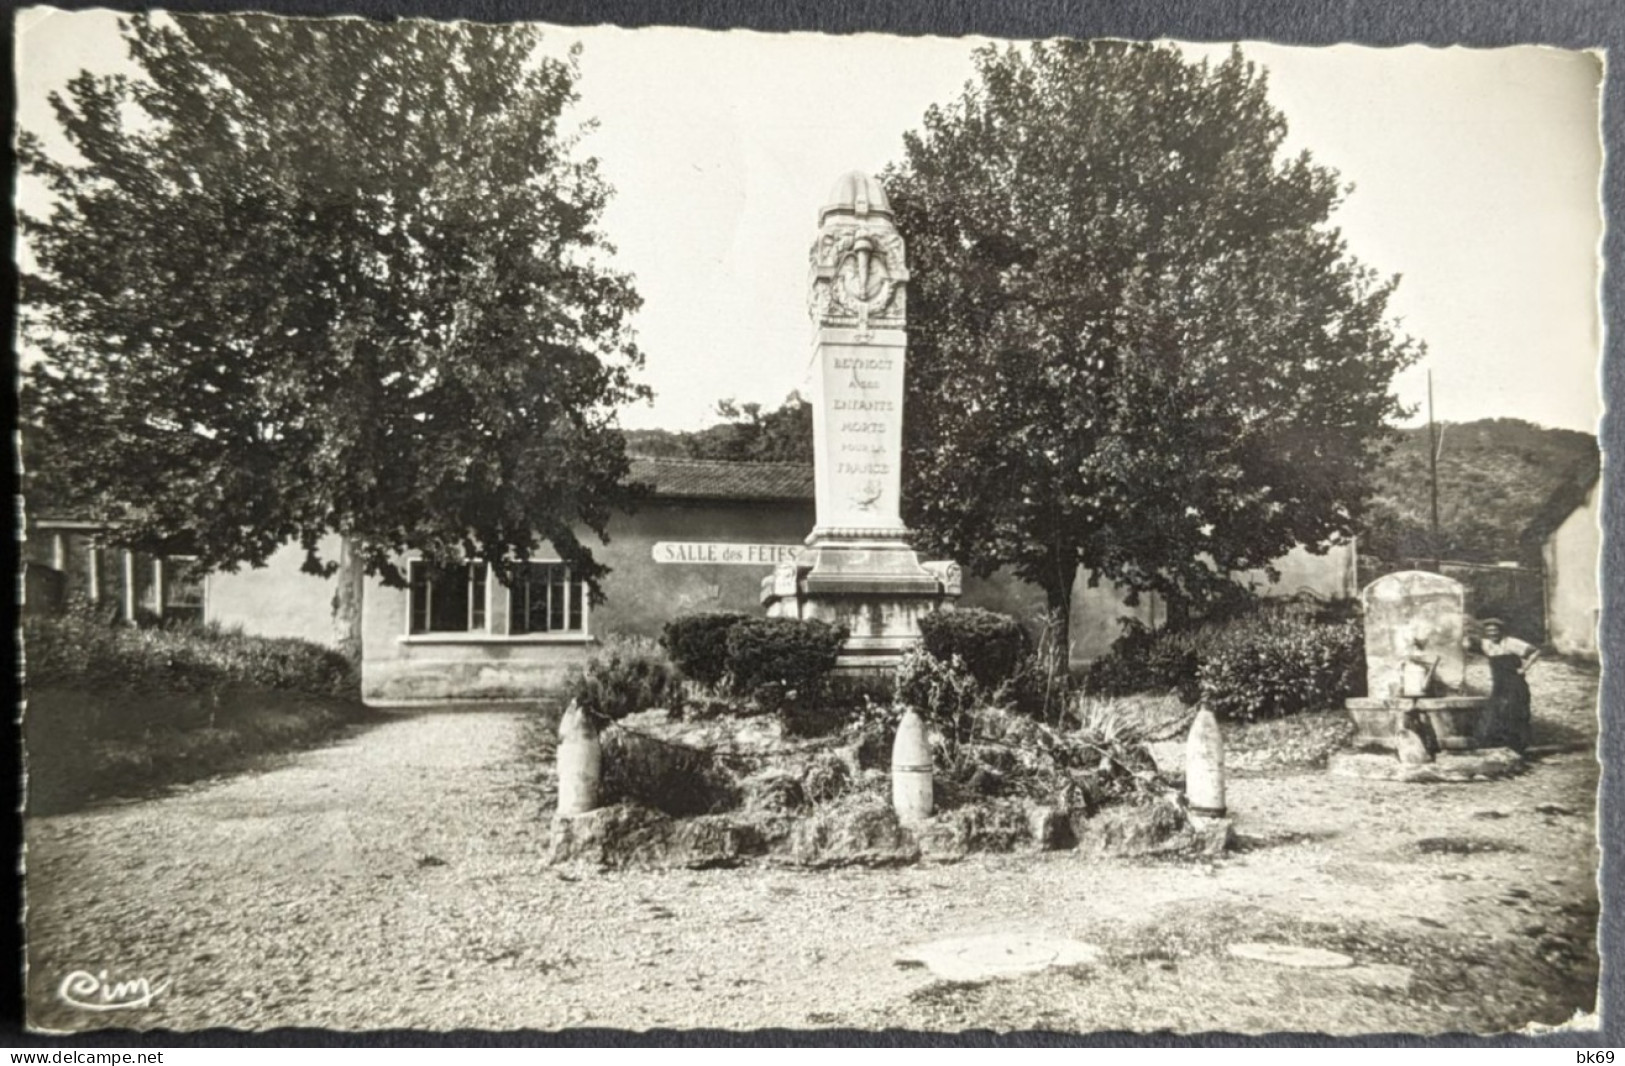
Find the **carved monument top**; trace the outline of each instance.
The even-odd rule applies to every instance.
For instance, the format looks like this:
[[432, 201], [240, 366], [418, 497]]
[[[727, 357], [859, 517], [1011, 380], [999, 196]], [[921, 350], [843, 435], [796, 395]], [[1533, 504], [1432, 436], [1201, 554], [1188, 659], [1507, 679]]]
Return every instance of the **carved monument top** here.
[[844, 175], [836, 182], [819, 213], [820, 226], [829, 214], [839, 212], [849, 213], [862, 217], [873, 214], [891, 217], [891, 207], [883, 187], [878, 180], [861, 171], [851, 171]]
[[845, 175], [835, 184], [828, 202], [819, 212], [819, 231], [811, 250], [810, 314], [817, 325], [856, 329], [861, 344], [873, 338], [872, 327], [901, 330], [906, 318], [904, 286], [908, 279], [904, 243], [891, 217], [891, 208], [882, 185], [870, 175], [855, 171]]

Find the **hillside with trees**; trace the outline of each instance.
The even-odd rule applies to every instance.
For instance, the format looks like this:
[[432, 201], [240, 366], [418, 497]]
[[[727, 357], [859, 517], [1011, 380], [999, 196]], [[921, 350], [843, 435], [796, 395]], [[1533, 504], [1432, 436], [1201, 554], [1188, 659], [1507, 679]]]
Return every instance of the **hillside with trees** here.
[[[1566, 429], [1548, 429], [1517, 419], [1501, 418], [1441, 425], [1438, 466], [1440, 523], [1439, 557], [1466, 561], [1489, 562], [1518, 559], [1520, 534], [1557, 487], [1582, 467], [1597, 462], [1597, 442], [1593, 435]], [[1377, 488], [1362, 535], [1361, 553], [1392, 561], [1434, 555], [1429, 539], [1429, 506], [1428, 433], [1426, 426], [1400, 430], [1400, 440], [1375, 477]]]

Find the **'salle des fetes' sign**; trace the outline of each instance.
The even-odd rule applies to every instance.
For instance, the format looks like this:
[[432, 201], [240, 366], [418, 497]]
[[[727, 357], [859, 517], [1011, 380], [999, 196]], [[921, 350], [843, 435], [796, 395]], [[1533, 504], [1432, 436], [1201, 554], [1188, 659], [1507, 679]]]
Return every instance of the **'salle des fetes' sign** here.
[[785, 561], [792, 561], [800, 549], [800, 545], [714, 542], [656, 542], [652, 548], [652, 558], [658, 564], [712, 564], [745, 565], [770, 567]]

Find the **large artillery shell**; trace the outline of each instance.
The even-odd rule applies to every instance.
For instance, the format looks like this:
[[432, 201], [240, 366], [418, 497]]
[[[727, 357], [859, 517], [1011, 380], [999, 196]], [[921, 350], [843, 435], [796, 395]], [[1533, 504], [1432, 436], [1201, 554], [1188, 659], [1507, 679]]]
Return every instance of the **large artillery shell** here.
[[558, 815], [573, 815], [585, 813], [598, 805], [602, 750], [598, 732], [592, 721], [573, 700], [560, 720], [557, 749]]
[[900, 721], [894, 742], [891, 777], [894, 809], [899, 822], [905, 825], [915, 824], [929, 818], [933, 808], [932, 757], [925, 724], [914, 710], [908, 709]]

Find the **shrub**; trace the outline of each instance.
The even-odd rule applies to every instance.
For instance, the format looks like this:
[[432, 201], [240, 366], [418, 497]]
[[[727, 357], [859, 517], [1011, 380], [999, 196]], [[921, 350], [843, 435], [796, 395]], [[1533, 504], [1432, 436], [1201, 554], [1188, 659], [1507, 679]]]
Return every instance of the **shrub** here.
[[1227, 630], [1206, 653], [1199, 671], [1201, 698], [1219, 717], [1246, 721], [1274, 717], [1329, 706], [1359, 690], [1364, 666], [1363, 628], [1358, 621], [1318, 622], [1287, 611], [1262, 612]]
[[787, 738], [812, 739], [832, 736], [843, 731], [851, 717], [851, 709], [827, 703], [827, 693], [815, 692], [805, 698], [798, 692], [795, 699], [787, 698], [781, 686], [774, 684], [758, 689], [756, 699], [760, 709], [776, 711], [780, 721], [782, 735]]
[[567, 692], [568, 698], [575, 701], [583, 711], [602, 721], [617, 721], [631, 714], [665, 705], [678, 696], [678, 680], [676, 672], [658, 645], [650, 639], [611, 637], [571, 680]]
[[27, 680], [31, 688], [83, 688], [97, 691], [215, 693], [236, 686], [356, 700], [360, 683], [353, 664], [336, 650], [298, 639], [257, 637], [212, 626], [173, 626], [165, 628], [137, 628], [110, 622], [105, 610], [80, 600], [59, 616], [26, 618], [22, 628]]
[[849, 634], [845, 626], [833, 626], [814, 620], [769, 618], [740, 620], [727, 631], [728, 671], [735, 685], [750, 693], [771, 685], [802, 696], [816, 690], [833, 669], [840, 649]]
[[341, 698], [358, 698], [359, 684], [354, 665], [343, 655], [334, 649], [292, 638], [258, 638], [235, 632], [217, 632], [200, 640], [210, 630], [199, 628], [163, 630], [153, 634], [158, 643], [221, 665], [234, 681], [255, 687], [277, 690], [301, 691]]
[[1145, 670], [1155, 689], [1175, 692], [1187, 704], [1195, 703], [1200, 696], [1199, 673], [1203, 649], [1212, 639], [1210, 630], [1205, 629], [1187, 633], [1172, 633], [1150, 645], [1143, 660]]
[[1084, 690], [1091, 695], [1103, 697], [1120, 697], [1148, 690], [1150, 686], [1143, 661], [1126, 655], [1115, 644], [1111, 651], [1090, 664], [1085, 675]]
[[1040, 637], [1033, 652], [1024, 657], [1009, 687], [1017, 710], [1032, 717], [1060, 724], [1065, 718], [1071, 693], [1076, 686], [1070, 670], [1069, 649], [1062, 638], [1061, 612], [1052, 612], [1043, 618]]
[[1147, 740], [1147, 731], [1139, 716], [1126, 710], [1123, 704], [1117, 700], [1082, 697], [1076, 701], [1073, 713], [1076, 723], [1073, 735], [1077, 741], [1121, 762], [1134, 762], [1128, 753], [1136, 753]]
[[684, 676], [703, 685], [714, 688], [720, 685], [728, 669], [728, 634], [735, 624], [746, 619], [745, 615], [735, 612], [709, 612], [679, 617], [667, 622], [659, 641], [672, 662]]
[[802, 794], [812, 803], [821, 803], [833, 801], [848, 791], [852, 784], [850, 768], [838, 755], [825, 751], [813, 759], [804, 772], [800, 782]]
[[950, 745], [968, 739], [974, 725], [973, 712], [986, 695], [957, 654], [945, 660], [927, 652], [922, 648], [911, 648], [900, 659], [895, 672], [896, 699], [902, 705], [913, 708], [932, 724]]
[[1124, 619], [1125, 630], [1106, 655], [1091, 664], [1085, 679], [1085, 691], [1098, 696], [1122, 696], [1149, 691], [1176, 691], [1186, 703], [1194, 703], [1199, 696], [1198, 672], [1204, 648], [1224, 624], [1204, 626], [1196, 630], [1178, 631], [1152, 631], [1136, 620]]
[[826, 679], [824, 690], [824, 702], [827, 707], [840, 713], [848, 719], [860, 714], [873, 705], [886, 705], [891, 702], [895, 691], [895, 681], [891, 672], [874, 672], [843, 676], [833, 675]]
[[1125, 621], [1125, 630], [1108, 655], [1091, 664], [1084, 688], [1095, 696], [1116, 696], [1172, 690], [1188, 705], [1204, 698], [1217, 715], [1248, 719], [1276, 716], [1327, 704], [1357, 691], [1363, 675], [1363, 635], [1358, 617], [1348, 604], [1295, 600], [1256, 602], [1245, 613], [1234, 611], [1191, 629], [1152, 631], [1135, 621]]
[[1164, 791], [1169, 788], [1146, 747], [1147, 732], [1137, 706], [1126, 701], [1077, 697], [1067, 715], [1077, 725], [1057, 729], [1009, 708], [983, 705], [970, 712], [966, 740], [954, 745], [942, 736], [933, 754], [940, 781], [948, 785], [942, 796], [945, 806], [978, 801], [981, 795], [1023, 796], [1038, 804], [1082, 812], [1127, 798]]
[[957, 654], [970, 674], [984, 689], [991, 691], [1015, 677], [1023, 661], [1032, 651], [1030, 640], [1018, 622], [1009, 616], [978, 608], [966, 608], [948, 611], [938, 611], [922, 616], [919, 622], [924, 650], [940, 660], [947, 661]]

